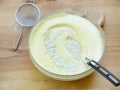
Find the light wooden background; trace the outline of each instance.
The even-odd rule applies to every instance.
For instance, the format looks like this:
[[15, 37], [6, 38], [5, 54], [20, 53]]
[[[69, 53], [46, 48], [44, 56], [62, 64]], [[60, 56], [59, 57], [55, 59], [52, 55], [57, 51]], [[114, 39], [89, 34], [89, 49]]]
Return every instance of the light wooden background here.
[[[30, 32], [30, 30], [24, 30], [24, 32], [21, 43], [19, 49], [22, 50], [18, 52], [14, 52], [10, 50], [10, 49], [16, 41], [17, 37], [18, 34], [13, 30], [15, 25], [14, 13], [15, 13], [16, 8], [22, 4], [23, 4], [23, 0], [0, 0], [0, 90], [120, 90], [120, 87], [115, 87], [97, 73], [95, 72], [87, 77], [80, 80], [70, 82], [66, 82], [54, 80], [44, 75], [39, 71], [35, 68], [30, 59], [28, 52], [28, 36]], [[89, 7], [97, 9], [101, 9], [104, 12], [107, 19], [104, 27], [103, 27], [106, 37], [106, 48], [105, 53], [100, 63], [102, 64], [115, 74], [120, 78], [120, 0], [40, 0], [37, 4], [41, 9], [42, 15], [45, 15], [47, 12], [54, 11], [61, 9], [70, 9], [72, 8], [79, 3], [81, 3]]]

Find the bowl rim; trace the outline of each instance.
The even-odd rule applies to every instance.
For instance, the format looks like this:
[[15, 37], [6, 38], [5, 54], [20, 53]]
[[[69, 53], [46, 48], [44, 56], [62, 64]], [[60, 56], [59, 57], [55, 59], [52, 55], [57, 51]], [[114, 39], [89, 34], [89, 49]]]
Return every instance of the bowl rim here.
[[[84, 16], [87, 16], [85, 15], [83, 16], [77, 14], [79, 13], [77, 13], [72, 10], [61, 10], [54, 12], [50, 12], [45, 15], [41, 17], [41, 21], [40, 22], [44, 19], [52, 15], [58, 14], [61, 13], [66, 13], [74, 15], [80, 16], [88, 20], [95, 25], [95, 27], [99, 28], [96, 30], [99, 30], [100, 34], [102, 38], [103, 44], [103, 52], [100, 58], [97, 62], [98, 62], [102, 59], [103, 55], [105, 52], [105, 48], [106, 44], [105, 40], [105, 36], [103, 31], [99, 24], [91, 18], [89, 16], [88, 18]], [[46, 72], [50, 73], [51, 74], [63, 77], [74, 76], [76, 76], [84, 74], [90, 70], [93, 70], [92, 67], [89, 68], [85, 71], [78, 74], [71, 75], [67, 75], [57, 74], [49, 71], [45, 69], [43, 68], [45, 67], [40, 66], [33, 57], [30, 49], [30, 41], [31, 35], [33, 31], [36, 26], [36, 24], [32, 29], [29, 35], [28, 45], [29, 47], [29, 52], [31, 59], [32, 63], [35, 62], [35, 63], [38, 67]], [[40, 71], [42, 72], [41, 69]], [[49, 76], [48, 73], [47, 75]]]

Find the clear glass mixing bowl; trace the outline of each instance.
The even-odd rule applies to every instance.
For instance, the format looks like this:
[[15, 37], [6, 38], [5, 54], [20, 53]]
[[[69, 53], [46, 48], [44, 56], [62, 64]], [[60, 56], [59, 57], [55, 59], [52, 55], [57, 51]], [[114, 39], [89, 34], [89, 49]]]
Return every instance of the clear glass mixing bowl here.
[[[35, 59], [34, 59], [30, 49], [30, 41], [31, 37], [29, 37], [29, 51], [31, 59], [33, 63], [38, 69], [39, 70], [48, 76], [55, 79], [65, 81], [70, 81], [80, 79], [87, 76], [91, 74], [94, 70], [91, 68], [86, 71], [79, 74], [71, 75], [62, 75], [56, 74], [46, 70], [37, 63]], [[83, 17], [83, 18], [87, 19], [93, 23], [98, 29], [102, 39], [103, 40], [104, 48], [102, 55], [104, 54], [105, 46], [105, 38], [104, 33], [101, 27], [99, 27], [101, 26], [97, 24], [97, 22], [92, 19], [87, 15], [84, 13], [77, 12], [73, 10], [68, 10], [70, 11], [65, 10], [63, 11], [59, 11], [50, 13], [49, 12], [46, 16], [42, 17], [42, 21], [44, 18], [50, 17], [48, 16], [53, 15], [59, 13], [65, 12], [66, 13], [75, 15]], [[102, 57], [101, 55], [101, 58], [98, 60], [100, 61]]]

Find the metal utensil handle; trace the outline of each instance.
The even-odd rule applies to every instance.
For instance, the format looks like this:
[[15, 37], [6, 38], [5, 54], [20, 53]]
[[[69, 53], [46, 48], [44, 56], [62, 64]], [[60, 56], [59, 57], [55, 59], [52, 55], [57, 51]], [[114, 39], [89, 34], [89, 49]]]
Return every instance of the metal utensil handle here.
[[32, 0], [26, 0], [27, 3], [34, 3], [36, 1]]
[[28, 3], [32, 3], [36, 4], [40, 1], [42, 0], [25, 0], [27, 4]]
[[117, 77], [104, 67], [96, 62], [97, 61], [91, 60], [90, 60], [86, 63], [98, 72], [108, 80], [113, 84], [113, 85], [118, 86], [120, 85], [120, 81]]
[[20, 31], [19, 34], [19, 36], [16, 43], [14, 48], [13, 48], [15, 52], [17, 50], [19, 45], [22, 34], [22, 31]]

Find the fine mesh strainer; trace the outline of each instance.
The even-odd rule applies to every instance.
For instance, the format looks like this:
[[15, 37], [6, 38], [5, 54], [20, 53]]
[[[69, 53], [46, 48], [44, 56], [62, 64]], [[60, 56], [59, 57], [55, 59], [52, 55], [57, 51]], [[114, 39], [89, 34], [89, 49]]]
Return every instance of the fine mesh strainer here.
[[[31, 1], [26, 3], [22, 5], [16, 10], [15, 17], [17, 23], [22, 27], [30, 27], [34, 25], [39, 21], [40, 17], [40, 10], [33, 2], [33, 0]], [[22, 30], [19, 30], [19, 36], [17, 41], [14, 47], [13, 48], [13, 49], [15, 52], [18, 48], [21, 36], [22, 36]]]
[[39, 9], [35, 4], [31, 3], [26, 3], [24, 4], [17, 9], [15, 16], [17, 23], [24, 27], [28, 27], [32, 26], [39, 21], [40, 16], [40, 12]]

